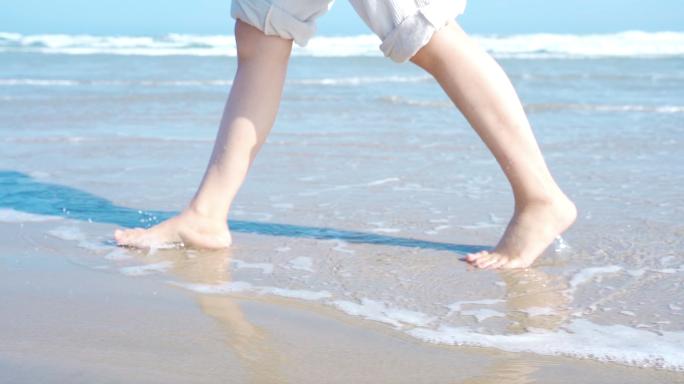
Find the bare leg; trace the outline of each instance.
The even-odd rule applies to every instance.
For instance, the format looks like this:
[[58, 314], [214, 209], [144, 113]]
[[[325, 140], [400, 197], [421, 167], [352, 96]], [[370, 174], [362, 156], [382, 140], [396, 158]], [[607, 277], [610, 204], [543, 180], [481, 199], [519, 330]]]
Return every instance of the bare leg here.
[[253, 161], [268, 135], [277, 115], [285, 79], [292, 41], [273, 36], [267, 36], [257, 29], [238, 20], [235, 31], [238, 54], [238, 70], [225, 109], [209, 165], [198, 192], [181, 214], [149, 229], [117, 230], [114, 237], [119, 245], [145, 247], [178, 244], [203, 248], [220, 248], [229, 246], [232, 241], [227, 224], [228, 213], [233, 200], [244, 180]]
[[553, 241], [555, 237], [567, 229], [576, 219], [576, 210], [574, 205], [563, 193], [553, 179], [546, 165], [514, 88], [501, 67], [454, 22], [439, 31], [411, 60], [434, 76], [448, 95], [464, 115], [495, 157], [511, 184], [515, 200], [514, 214], [503, 236], [494, 250], [467, 255], [467, 261], [480, 268], [519, 268], [529, 266]]

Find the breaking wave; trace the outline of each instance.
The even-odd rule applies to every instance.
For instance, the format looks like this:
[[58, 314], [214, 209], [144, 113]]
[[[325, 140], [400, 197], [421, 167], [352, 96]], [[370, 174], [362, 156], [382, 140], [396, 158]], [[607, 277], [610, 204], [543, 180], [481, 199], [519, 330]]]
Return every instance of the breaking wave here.
[[[654, 32], [629, 31], [620, 33], [583, 35], [561, 34], [534, 34], [501, 36], [495, 35], [474, 35], [475, 40], [497, 58], [538, 59], [630, 58], [684, 58], [684, 32]], [[236, 56], [235, 37], [228, 35], [205, 35], [171, 34], [160, 36], [103, 36], [81, 35], [25, 35], [13, 33], [0, 33], [0, 53], [30, 53], [53, 54], [90, 55], [96, 54], [115, 55], [163, 56], [174, 55], [199, 56]], [[374, 35], [362, 35], [343, 37], [314, 37], [307, 47], [294, 47], [293, 56], [326, 57], [373, 57], [382, 56], [379, 46], [380, 40]]]

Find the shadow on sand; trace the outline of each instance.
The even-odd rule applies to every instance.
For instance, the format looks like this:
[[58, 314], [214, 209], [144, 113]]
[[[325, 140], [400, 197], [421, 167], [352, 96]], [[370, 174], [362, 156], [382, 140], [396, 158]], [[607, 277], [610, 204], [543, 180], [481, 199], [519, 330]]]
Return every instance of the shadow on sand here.
[[[34, 214], [58, 216], [78, 220], [112, 224], [130, 228], [137, 227], [149, 227], [178, 214], [178, 212], [160, 211], [144, 211], [115, 205], [110, 201], [81, 190], [65, 186], [40, 182], [25, 174], [13, 171], [0, 171], [0, 208], [10, 208], [14, 210]], [[337, 239], [352, 243], [362, 243], [450, 251], [462, 254], [477, 252], [491, 247], [452, 244], [378, 235], [360, 232], [294, 225], [234, 220], [229, 220], [230, 231], [264, 235], [325, 240]]]

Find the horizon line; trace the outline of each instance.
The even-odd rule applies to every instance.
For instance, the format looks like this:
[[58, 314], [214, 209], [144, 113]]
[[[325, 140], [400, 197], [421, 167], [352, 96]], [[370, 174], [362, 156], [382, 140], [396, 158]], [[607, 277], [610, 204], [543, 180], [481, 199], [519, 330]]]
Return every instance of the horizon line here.
[[[158, 37], [174, 35], [199, 36], [220, 36], [233, 37], [235, 34], [207, 33], [175, 32], [153, 33], [146, 34], [124, 33], [103, 34], [99, 33], [70, 33], [62, 32], [40, 33], [28, 33], [5, 31], [0, 30], [0, 35], [5, 34], [11, 35], [32, 36], [62, 35], [71, 36], [115, 37]], [[468, 35], [475, 36], [501, 37], [508, 36], [552, 35], [559, 36], [575, 36], [614, 35], [628, 33], [661, 34], [673, 33], [676, 34], [684, 34], [684, 30], [668, 30], [650, 31], [635, 29], [627, 29], [611, 32], [572, 33], [568, 32], [561, 33], [547, 32], [508, 33], [510, 34], [498, 33], [469, 32]], [[313, 36], [312, 39], [324, 37], [325, 38], [371, 37], [378, 37], [372, 33], [365, 33], [363, 34], [322, 34]]]

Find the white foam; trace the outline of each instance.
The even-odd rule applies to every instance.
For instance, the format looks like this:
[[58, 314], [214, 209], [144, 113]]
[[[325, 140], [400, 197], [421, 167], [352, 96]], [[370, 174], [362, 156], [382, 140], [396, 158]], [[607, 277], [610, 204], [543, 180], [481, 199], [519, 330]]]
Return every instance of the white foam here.
[[502, 226], [503, 225], [484, 222], [479, 222], [473, 225], [460, 226], [460, 228], [472, 230], [482, 229], [491, 228], [501, 228]]
[[626, 272], [630, 275], [636, 277], [642, 276], [646, 272], [648, 271], [648, 268], [644, 268], [646, 267], [640, 269], [634, 270], [627, 270]]
[[476, 36], [475, 40], [488, 51], [498, 57], [505, 58], [528, 58], [533, 59], [544, 58], [568, 59], [614, 57], [648, 58], [659, 57], [684, 57], [684, 33], [676, 32], [660, 32], [652, 33], [633, 31], [620, 33], [606, 34], [577, 35], [565, 34], [538, 34], [503, 36]]
[[449, 101], [433, 100], [423, 100], [409, 99], [404, 97], [392, 95], [380, 98], [379, 100], [383, 102], [389, 103], [402, 104], [406, 105], [423, 107], [444, 108], [455, 108], [454, 103]]
[[262, 294], [266, 294], [266, 293], [289, 298], [294, 298], [306, 300], [318, 300], [332, 297], [331, 293], [327, 291], [316, 292], [304, 290], [295, 290], [273, 287], [257, 287], [258, 293]]
[[[684, 113], [684, 106], [678, 105], [613, 105], [591, 104], [550, 104], [546, 103], [536, 104], [528, 104], [523, 105], [528, 113], [535, 113], [546, 111], [573, 110], [609, 112], [646, 112], [670, 114], [673, 113]], [[423, 100], [409, 99], [398, 96], [388, 96], [380, 99], [381, 101], [391, 103], [409, 105], [422, 107], [443, 108], [451, 108], [455, 106], [450, 101], [433, 100]]]
[[373, 228], [375, 229], [371, 229], [367, 230], [370, 232], [379, 233], [397, 233], [401, 231], [401, 229], [395, 228]]
[[373, 181], [368, 183], [351, 185], [341, 185], [316, 191], [300, 193], [301, 196], [313, 196], [321, 194], [321, 193], [338, 191], [350, 189], [355, 188], [360, 188], [377, 186], [382, 185], [387, 183], [396, 182], [401, 179], [394, 177]]
[[76, 246], [97, 253], [115, 250], [116, 247], [97, 241], [94, 241], [87, 239], [85, 234], [81, 231], [79, 227], [74, 225], [70, 226], [62, 226], [45, 232], [49, 235], [64, 240], [77, 242]]
[[196, 86], [228, 86], [232, 85], [232, 80], [219, 79], [215, 80], [187, 80], [155, 81], [151, 80], [139, 81], [103, 80], [79, 80], [57, 79], [41, 79], [19, 78], [17, 79], [0, 79], [0, 86], [103, 86], [122, 87], [141, 86], [146, 87], [169, 86], [191, 87]]
[[47, 234], [60, 239], [68, 241], [85, 241], [85, 234], [78, 227], [74, 226], [60, 226], [60, 227], [50, 230], [46, 232]]
[[204, 294], [222, 294], [246, 291], [250, 290], [253, 288], [252, 284], [246, 282], [237, 281], [233, 282], [226, 282], [219, 285], [197, 284], [186, 284], [174, 282], [167, 282], [167, 283], [192, 291]]
[[388, 178], [371, 182], [366, 184], [366, 186], [376, 186], [381, 185], [392, 182], [398, 182], [399, 180], [399, 178], [394, 177], [392, 178]]
[[276, 203], [271, 205], [275, 208], [292, 209], [294, 206], [294, 204], [290, 203]]
[[341, 240], [325, 240], [323, 241], [318, 241], [318, 243], [323, 244], [327, 244], [332, 243], [336, 245], [330, 249], [332, 250], [343, 253], [354, 254], [355, 252], [356, 251], [347, 248], [347, 243]]
[[568, 331], [562, 330], [555, 332], [529, 333], [514, 335], [497, 335], [478, 333], [466, 327], [453, 327], [441, 326], [437, 330], [418, 328], [405, 332], [416, 338], [430, 343], [452, 345], [464, 345], [494, 348], [510, 352], [527, 352], [545, 355], [557, 355], [613, 362], [629, 365], [656, 367], [675, 370], [684, 370], [684, 332], [661, 332], [662, 336], [652, 332], [644, 331], [621, 325], [604, 326], [595, 324], [583, 319], [578, 319], [563, 327]]
[[139, 276], [148, 275], [157, 272], [163, 273], [172, 267], [173, 263], [170, 261], [162, 261], [162, 262], [150, 264], [139, 266], [128, 267], [119, 269], [122, 274], [129, 276]]
[[659, 263], [663, 264], [664, 265], [668, 265], [671, 261], [676, 260], [676, 256], [672, 255], [668, 255], [670, 256], [666, 256], [659, 259]]
[[308, 257], [301, 256], [296, 258], [289, 261], [290, 264], [292, 264], [292, 268], [298, 270], [302, 270], [310, 272], [315, 272], [312, 267], [313, 265], [313, 261], [312, 259]]
[[[136, 81], [130, 80], [126, 81], [118, 80], [84, 80], [62, 79], [43, 79], [17, 78], [15, 79], [0, 79], [0, 86], [46, 86], [50, 87], [71, 86], [127, 87], [137, 86], [146, 87], [186, 87], [209, 86], [231, 86], [234, 81], [227, 79], [199, 80], [150, 80]], [[394, 83], [423, 82], [433, 79], [429, 76], [411, 77], [391, 76], [386, 77], [353, 77], [333, 78], [311, 79], [294, 79], [285, 81], [289, 84], [316, 85], [328, 86], [369, 84], [378, 83]], [[427, 106], [431, 106], [430, 102], [414, 101], [409, 100], [405, 103]], [[307, 181], [312, 181], [314, 178], [301, 178], [298, 180]], [[401, 100], [397, 98], [397, 103]]]
[[576, 288], [580, 284], [584, 283], [591, 280], [596, 276], [607, 274], [615, 273], [620, 271], [624, 268], [614, 265], [609, 266], [597, 267], [583, 269], [572, 277], [569, 282], [569, 284], [572, 288]]
[[[684, 57], [684, 32], [649, 32], [630, 31], [621, 33], [582, 35], [560, 34], [536, 34], [501, 36], [495, 35], [473, 35], [473, 39], [497, 58], [537, 59], [572, 59], [614, 57], [639, 58]], [[30, 52], [34, 53], [83, 55], [96, 54], [160, 56], [170, 55], [225, 56], [235, 57], [237, 53], [234, 37], [229, 35], [205, 35], [171, 34], [163, 36], [102, 36], [80, 35], [25, 35], [13, 33], [0, 33], [0, 52]], [[382, 53], [378, 48], [381, 40], [372, 34], [358, 36], [336, 37], [317, 36], [311, 39], [306, 47], [294, 46], [292, 56], [331, 57], [381, 57]]]
[[668, 274], [674, 274], [680, 272], [684, 272], [684, 265], [682, 265], [678, 268], [669, 268], [665, 269], [655, 270], [657, 272]]
[[77, 243], [77, 247], [83, 248], [95, 253], [110, 251], [116, 247], [107, 244], [103, 244], [102, 242], [86, 240], [82, 240]]
[[663, 106], [643, 105], [602, 105], [580, 104], [570, 104], [548, 105], [541, 104], [543, 105], [526, 105], [527, 108], [538, 109], [542, 110], [546, 109], [585, 110], [589, 110], [607, 112], [645, 112], [668, 113], [680, 113], [684, 112], [684, 106], [677, 106], [667, 105]]
[[499, 299], [483, 299], [485, 300], [469, 301], [458, 301], [451, 304], [445, 307], [450, 310], [447, 316], [451, 315], [452, 313], [461, 311], [463, 305], [471, 304], [474, 305], [492, 305], [505, 302], [505, 300]]
[[462, 311], [459, 314], [469, 316], [474, 316], [478, 323], [492, 317], [505, 317], [505, 314], [500, 312], [484, 308], [482, 309], [478, 309]]
[[133, 257], [132, 256], [128, 254], [126, 250], [122, 248], [116, 248], [111, 252], [104, 256], [104, 259], [115, 261], [116, 260], [121, 260], [130, 259]]
[[318, 300], [332, 297], [331, 292], [325, 291], [316, 292], [304, 290], [295, 290], [275, 287], [263, 286], [254, 286], [250, 283], [239, 281], [234, 282], [226, 282], [218, 285], [198, 284], [187, 284], [172, 282], [168, 283], [174, 285], [196, 292], [206, 294], [223, 294], [249, 291], [253, 291], [259, 294], [270, 294], [288, 298], [293, 298], [305, 300]]
[[[358, 77], [336, 78], [310, 79], [297, 79], [289, 80], [285, 83], [292, 84], [319, 85], [353, 85], [379, 83], [408, 83], [429, 81], [433, 79], [431, 76], [403, 77], [397, 76], [388, 76], [386, 77]], [[312, 181], [321, 176], [314, 176], [312, 177], [300, 178], [297, 180], [308, 181]]]
[[[430, 235], [436, 235], [440, 231], [451, 228], [451, 226], [449, 225], [440, 225], [438, 226], [437, 226], [431, 230], [424, 231], [423, 233]], [[430, 222], [448, 222], [448, 220], [440, 221], [442, 220], [433, 221], [435, 220], [430, 220]]]
[[383, 313], [385, 309], [384, 305], [368, 299], [363, 299], [361, 304], [348, 301], [337, 300], [330, 303], [343, 312], [351, 316], [360, 316], [365, 319], [389, 324], [394, 326], [397, 328], [402, 328], [402, 324], [398, 320], [390, 318]]
[[256, 220], [259, 221], [267, 221], [271, 219], [274, 215], [269, 213], [257, 212], [246, 212], [242, 210], [234, 210], [229, 213], [230, 216], [259, 216], [261, 217]]
[[242, 260], [236, 259], [231, 259], [230, 262], [235, 264], [238, 269], [248, 268], [255, 269], [261, 269], [263, 274], [268, 274], [273, 273], [274, 265], [269, 263], [249, 263]]
[[424, 326], [429, 324], [436, 320], [436, 317], [432, 317], [420, 312], [397, 308], [390, 307], [385, 303], [363, 298], [360, 304], [348, 301], [344, 301], [340, 300], [331, 302], [332, 305], [351, 316], [361, 316], [365, 319], [386, 323], [394, 326], [399, 330], [406, 324], [417, 326]]
[[0, 222], [9, 223], [18, 223], [39, 222], [43, 222], [56, 221], [63, 220], [63, 217], [57, 216], [43, 215], [27, 213], [14, 210], [14, 209], [5, 208], [0, 210]]
[[389, 317], [395, 319], [403, 323], [412, 325], [417, 326], [425, 326], [435, 321], [438, 318], [433, 317], [421, 312], [398, 308], [388, 308], [383, 311]]
[[557, 314], [552, 308], [544, 307], [528, 307], [530, 308], [519, 309], [518, 311], [526, 313], [529, 317], [544, 316], [553, 316]]

